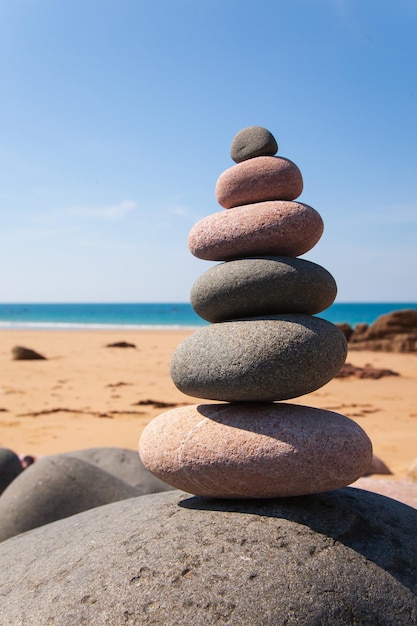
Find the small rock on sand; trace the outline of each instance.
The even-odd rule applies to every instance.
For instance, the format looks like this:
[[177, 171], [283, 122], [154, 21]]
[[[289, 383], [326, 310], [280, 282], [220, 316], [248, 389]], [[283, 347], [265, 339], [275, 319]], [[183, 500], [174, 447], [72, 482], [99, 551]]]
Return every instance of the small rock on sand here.
[[39, 353], [34, 350], [21, 346], [14, 346], [12, 349], [13, 360], [46, 360], [46, 357]]

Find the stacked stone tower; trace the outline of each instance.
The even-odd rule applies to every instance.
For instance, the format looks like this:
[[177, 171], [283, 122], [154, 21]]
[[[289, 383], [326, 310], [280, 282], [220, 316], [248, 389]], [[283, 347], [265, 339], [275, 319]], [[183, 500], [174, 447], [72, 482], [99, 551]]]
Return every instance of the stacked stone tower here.
[[159, 416], [144, 429], [139, 446], [140, 455], [146, 467], [158, 477], [173, 486], [192, 494], [225, 498], [258, 498], [302, 495], [335, 489], [348, 485], [362, 475], [371, 462], [372, 446], [365, 432], [354, 422], [343, 415], [283, 401], [298, 397], [320, 388], [334, 377], [346, 359], [347, 345], [344, 336], [336, 326], [314, 315], [330, 307], [336, 296], [336, 285], [332, 276], [323, 267], [297, 257], [309, 251], [322, 236], [323, 222], [318, 212], [306, 204], [295, 201], [303, 190], [302, 174], [290, 159], [275, 156], [279, 148], [272, 134], [262, 127], [248, 127], [239, 132], [232, 142], [231, 155], [236, 164], [221, 174], [216, 185], [217, 200], [224, 209], [199, 221], [189, 233], [189, 249], [197, 258], [222, 262], [209, 269], [193, 285], [190, 302], [197, 313], [211, 324], [195, 332], [178, 346], [171, 361], [171, 376], [177, 387], [186, 394], [215, 402], [176, 408]]

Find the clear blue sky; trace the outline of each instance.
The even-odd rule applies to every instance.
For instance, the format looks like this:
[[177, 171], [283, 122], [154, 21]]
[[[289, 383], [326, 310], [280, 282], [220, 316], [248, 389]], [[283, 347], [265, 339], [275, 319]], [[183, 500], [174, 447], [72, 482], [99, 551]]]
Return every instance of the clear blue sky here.
[[413, 0], [63, 0], [0, 0], [0, 227], [1, 265], [0, 298], [1, 302], [142, 301], [187, 301], [193, 281], [212, 264], [195, 259], [187, 250], [187, 235], [194, 222], [220, 209], [213, 194], [218, 175], [233, 164], [228, 153], [234, 134], [250, 124], [270, 129], [279, 143], [279, 154], [295, 161], [303, 173], [304, 190], [300, 200], [318, 209], [326, 225], [321, 241], [304, 257], [327, 267], [339, 285], [338, 301], [417, 301], [417, 3]]

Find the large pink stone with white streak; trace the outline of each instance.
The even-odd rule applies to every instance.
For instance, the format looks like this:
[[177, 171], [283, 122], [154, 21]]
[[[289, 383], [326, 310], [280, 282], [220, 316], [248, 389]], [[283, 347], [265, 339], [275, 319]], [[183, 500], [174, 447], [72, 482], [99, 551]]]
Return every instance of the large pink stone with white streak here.
[[286, 256], [297, 257], [309, 251], [319, 241], [324, 228], [321, 216], [315, 209], [303, 203], [287, 201], [270, 201], [236, 207], [232, 210], [216, 212], [200, 220], [191, 228], [188, 239], [189, 250], [195, 256], [201, 259], [214, 261], [229, 260], [253, 256]]
[[357, 480], [366, 470], [372, 458], [372, 445], [367, 435], [358, 424], [341, 414], [294, 404], [278, 403], [227, 403], [195, 405], [177, 408], [161, 414], [146, 426], [139, 443], [139, 454], [145, 466], [160, 479], [177, 488], [196, 495], [225, 498], [261, 498], [294, 496], [316, 493], [340, 488]]
[[227, 209], [242, 205], [258, 202], [273, 200], [295, 200], [303, 191], [303, 181], [301, 173], [297, 165], [288, 159], [282, 157], [268, 156], [259, 156], [242, 162], [224, 171], [220, 176], [216, 184], [216, 198], [220, 205]]

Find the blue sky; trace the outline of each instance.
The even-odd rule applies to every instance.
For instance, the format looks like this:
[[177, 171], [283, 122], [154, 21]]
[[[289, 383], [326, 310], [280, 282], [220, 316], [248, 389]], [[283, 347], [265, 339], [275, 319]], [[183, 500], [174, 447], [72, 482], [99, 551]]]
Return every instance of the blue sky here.
[[304, 190], [299, 199], [320, 211], [326, 227], [321, 240], [305, 257], [322, 265], [334, 275], [339, 289], [337, 301], [417, 301], [417, 4], [412, 0], [146, 0], [0, 0], [0, 240], [2, 256], [0, 302], [48, 302], [187, 301], [193, 281], [212, 264], [194, 258], [187, 250], [187, 235], [194, 222], [220, 209], [213, 194], [218, 175], [233, 164], [228, 153], [235, 133], [249, 125], [265, 126], [277, 137], [279, 154], [295, 161], [303, 173]]

